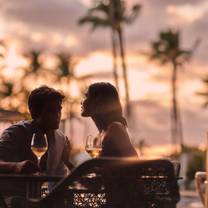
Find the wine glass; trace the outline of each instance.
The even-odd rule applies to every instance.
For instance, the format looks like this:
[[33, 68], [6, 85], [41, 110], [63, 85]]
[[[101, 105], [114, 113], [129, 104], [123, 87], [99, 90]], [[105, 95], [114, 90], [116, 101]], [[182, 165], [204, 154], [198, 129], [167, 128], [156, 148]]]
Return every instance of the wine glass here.
[[32, 137], [31, 144], [31, 149], [36, 156], [38, 160], [38, 168], [40, 165], [40, 161], [42, 156], [44, 155], [48, 148], [48, 143], [46, 134], [42, 133], [34, 133]]
[[86, 140], [86, 144], [85, 149], [87, 153], [91, 155], [91, 157], [95, 158], [99, 156], [102, 150], [102, 138], [100, 134], [96, 136], [88, 135]]

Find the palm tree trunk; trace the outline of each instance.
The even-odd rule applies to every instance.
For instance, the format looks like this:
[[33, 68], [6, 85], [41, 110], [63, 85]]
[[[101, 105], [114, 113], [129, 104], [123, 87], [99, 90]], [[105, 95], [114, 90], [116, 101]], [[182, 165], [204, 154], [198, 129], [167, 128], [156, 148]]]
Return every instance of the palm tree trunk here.
[[176, 104], [177, 106], [176, 101], [176, 88], [177, 72], [177, 68], [175, 64], [173, 64], [173, 68], [171, 82], [172, 92], [172, 96], [171, 113], [171, 132], [172, 144], [174, 149], [173, 150], [175, 154], [176, 151], [177, 135], [177, 115]]
[[173, 63], [173, 68], [171, 84], [172, 86], [172, 95], [171, 120], [171, 130], [172, 144], [175, 146], [177, 143], [178, 140], [182, 148], [183, 143], [182, 134], [182, 123], [181, 121], [179, 108], [177, 100], [177, 64]]
[[70, 105], [70, 109], [68, 113], [69, 117], [68, 115], [69, 121], [69, 128], [70, 126], [69, 131], [70, 138], [73, 138], [74, 136], [74, 128], [73, 121], [74, 123], [73, 119], [73, 115], [72, 117], [73, 111], [73, 104], [69, 103], [71, 104], [67, 104]]
[[119, 93], [118, 73], [117, 72], [117, 44], [115, 24], [115, 13], [114, 2], [111, 0], [110, 0], [109, 15], [109, 16], [111, 23], [111, 35], [112, 47], [112, 51], [113, 67], [113, 72], [114, 80], [116, 87]]
[[183, 133], [182, 122], [180, 110], [179, 105], [178, 106], [178, 124], [179, 136], [180, 150], [183, 151], [184, 144], [183, 139]]
[[[74, 137], [74, 131], [73, 118], [72, 113], [73, 115], [73, 102], [72, 104], [69, 100], [68, 106], [69, 104], [69, 111], [68, 112], [70, 124], [69, 123], [70, 127], [70, 134], [69, 132], [70, 138], [72, 138]], [[67, 78], [67, 85], [70, 92], [71, 78], [69, 75]]]
[[116, 49], [117, 47], [115, 30], [113, 28], [112, 31], [111, 35], [112, 41], [112, 53], [113, 69], [113, 74], [115, 85], [119, 93], [119, 86], [118, 79], [117, 64], [117, 51]]
[[119, 39], [120, 53], [122, 64], [123, 76], [125, 88], [125, 92], [126, 106], [126, 112], [128, 117], [130, 116], [131, 112], [129, 100], [130, 100], [129, 97], [129, 87], [127, 71], [125, 55], [124, 44], [123, 35], [121, 26], [119, 26], [117, 30]]

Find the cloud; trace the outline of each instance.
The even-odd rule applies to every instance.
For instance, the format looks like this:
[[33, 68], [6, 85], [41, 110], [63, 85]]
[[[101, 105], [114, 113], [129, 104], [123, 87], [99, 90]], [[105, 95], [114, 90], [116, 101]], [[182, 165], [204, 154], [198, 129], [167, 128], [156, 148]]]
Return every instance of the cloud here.
[[200, 5], [197, 7], [194, 5], [187, 4], [179, 6], [171, 5], [167, 7], [167, 13], [171, 15], [177, 20], [178, 24], [182, 24], [183, 22], [189, 24], [190, 24], [196, 21], [201, 19], [208, 10], [208, 3], [202, 3], [204, 4]]
[[[170, 128], [170, 110], [167, 106], [161, 105], [158, 101], [146, 100], [142, 100], [133, 103], [133, 116], [129, 122], [130, 132], [134, 132], [133, 138], [137, 140], [144, 138], [147, 144], [151, 145], [160, 144], [167, 144], [171, 143]], [[194, 105], [193, 103], [189, 103], [189, 108], [186, 104], [185, 109], [182, 105], [181, 112], [183, 129], [184, 137], [184, 143], [194, 145], [199, 144], [205, 144], [205, 133], [207, 130], [207, 124], [208, 110], [202, 109], [200, 105]]]
[[[135, 104], [135, 131], [138, 135], [143, 134], [147, 139], [149, 144], [163, 143], [170, 143], [169, 107], [169, 86], [170, 70], [163, 71], [163, 70], [154, 71], [156, 65], [142, 62], [138, 56], [138, 62], [136, 57], [139, 52], [150, 48], [150, 42], [158, 38], [158, 33], [170, 27], [175, 27], [181, 30], [181, 43], [183, 48], [190, 49], [198, 36], [202, 41], [194, 55], [191, 64], [186, 66], [185, 72], [180, 74], [180, 83], [179, 87], [182, 109], [184, 131], [186, 142], [203, 142], [206, 130], [207, 112], [202, 109], [197, 100], [193, 95], [199, 85], [200, 79], [207, 71], [208, 40], [207, 39], [208, 29], [207, 25], [208, 13], [205, 6], [207, 5], [206, 0], [140, 0], [141, 1], [134, 0], [135, 3], [142, 3], [142, 8], [141, 13], [133, 24], [124, 26], [124, 30], [126, 54], [130, 56], [134, 55], [134, 60], [130, 60], [130, 66], [134, 79], [130, 84], [136, 92], [135, 95], [140, 98], [145, 94], [148, 99]], [[105, 54], [105, 52], [111, 53], [110, 29], [98, 29], [92, 33], [89, 26], [79, 26], [76, 21], [81, 17], [86, 14], [90, 0], [34, 0], [0, 0], [1, 11], [0, 18], [2, 25], [0, 29], [0, 34], [6, 34], [15, 38], [22, 42], [24, 49], [28, 49], [28, 47], [44, 47], [53, 50], [69, 50], [76, 56], [81, 56], [90, 57], [99, 52]], [[106, 64], [102, 64], [101, 68], [105, 68]], [[184, 9], [189, 12], [183, 14]], [[91, 69], [91, 66], [84, 65]]]
[[38, 29], [36, 28], [46, 29], [50, 29], [65, 30], [71, 30], [75, 29], [76, 25], [76, 20], [79, 14], [84, 10], [84, 6], [77, 1], [71, 1], [59, 0], [61, 1], [49, 0], [44, 1], [38, 0], [34, 1], [22, 0], [21, 1], [9, 0], [4, 3], [5, 5], [4, 9], [5, 21], [8, 19], [12, 21], [21, 22], [27, 25], [31, 28]]
[[[78, 19], [84, 15], [85, 15], [87, 11], [87, 7], [80, 2], [81, 1], [73, 0], [68, 1], [64, 0], [57, 1], [55, 0], [50, 0], [40, 1], [42, 0], [33, 1], [23, 0], [18, 2], [14, 0], [4, 1], [3, 18], [7, 28], [7, 32], [10, 36], [14, 36], [19, 39], [26, 42], [25, 46], [30, 42], [32, 46], [37, 45], [40, 36], [46, 36], [40, 39], [40, 45], [45, 45], [50, 48], [51, 42], [53, 47], [55, 46], [60, 49], [60, 48], [67, 47], [67, 43], [71, 46], [67, 48], [73, 48], [72, 51], [80, 55], [85, 55], [92, 51], [102, 49], [102, 50], [109, 49], [110, 45], [110, 30], [105, 32], [101, 29], [93, 33], [90, 31], [90, 27], [86, 26], [82, 27], [78, 25]], [[65, 41], [65, 37], [69, 37], [69, 36], [76, 40], [76, 44], [69, 44], [69, 39]], [[61, 37], [60, 44], [53, 45], [54, 37], [56, 40], [58, 39], [53, 36], [57, 36]], [[102, 41], [99, 39], [102, 38]]]
[[[163, 9], [170, 5], [170, 4], [179, 5], [177, 6], [183, 5], [189, 3], [187, 4], [197, 5], [202, 3], [200, 2], [206, 2], [206, 0], [197, 0], [199, 1], [193, 0], [174, 0], [174, 2], [171, 0], [149, 0], [148, 2], [157, 10], [159, 9], [160, 11], [162, 7]], [[145, 3], [147, 1], [143, 0], [140, 0], [141, 3]], [[138, 0], [134, 0], [136, 1]]]
[[[16, 37], [18, 37], [23, 41], [30, 42], [37, 44], [32, 37], [36, 33], [43, 34], [45, 37], [39, 45], [46, 45], [48, 48], [51, 43], [50, 40], [54, 38], [55, 34], [59, 34], [63, 40], [59, 42], [59, 44], [52, 45], [52, 47], [62, 48], [64, 47], [68, 48], [78, 55], [86, 55], [91, 52], [98, 50], [109, 51], [110, 47], [110, 29], [98, 29], [92, 33], [89, 26], [78, 26], [77, 22], [79, 18], [86, 14], [90, 1], [86, 0], [79, 1], [77, 0], [58, 0], [60, 1], [52, 0], [38, 0], [34, 1], [30, 0], [23, 0], [19, 1], [13, 0], [8, 0], [2, 2], [2, 14], [0, 18], [3, 17], [7, 33]], [[194, 24], [180, 28], [183, 31], [185, 44], [189, 46], [192, 44], [196, 37], [201, 36], [204, 40], [203, 47], [200, 47], [200, 51], [197, 55], [197, 59], [204, 61], [206, 58], [204, 54], [208, 53], [207, 41], [204, 38], [207, 34], [206, 11], [203, 5], [207, 5], [206, 1], [202, 0], [197, 1], [193, 0], [175, 0], [174, 2], [170, 0], [142, 0], [138, 1], [134, 0], [135, 3], [139, 3], [143, 6], [140, 15], [132, 25], [125, 25], [124, 27], [125, 43], [127, 50], [135, 53], [145, 48], [149, 47], [149, 43], [153, 40], [157, 38], [158, 32], [174, 25], [170, 24], [173, 18], [173, 15], [179, 15], [177, 19], [182, 20], [181, 14], [184, 8], [195, 8], [199, 11], [203, 10], [204, 20], [195, 18]], [[66, 47], [64, 39], [67, 35], [76, 39], [76, 43]], [[174, 10], [171, 14], [167, 12], [168, 8]], [[174, 24], [178, 27], [178, 21]]]
[[[1, 27], [0, 34], [5, 32], [11, 36], [19, 39], [22, 43], [24, 48], [28, 49], [28, 47], [42, 48], [44, 47], [50, 50], [68, 50], [76, 56], [86, 56], [97, 51], [101, 51], [111, 53], [111, 45], [110, 30], [101, 28], [92, 32], [89, 25], [80, 27], [77, 23], [78, 19], [87, 13], [90, 0], [84, 0], [80, 1], [76, 0], [62, 0], [58, 1], [54, 0], [47, 0], [43, 1], [39, 0], [34, 1], [30, 0], [23, 0], [19, 1], [13, 0], [4, 0], [2, 3], [2, 12], [0, 19], [4, 24], [4, 30]], [[150, 49], [150, 43], [158, 38], [158, 34], [161, 30], [165, 30], [173, 25], [170, 24], [173, 18], [173, 14], [167, 13], [168, 8], [175, 8], [175, 15], [182, 14], [183, 8], [195, 8], [199, 11], [203, 11], [203, 18], [196, 18], [191, 24], [180, 26], [177, 21], [183, 19], [180, 15], [175, 23], [175, 27], [179, 27], [181, 31], [181, 41], [183, 49], [190, 49], [197, 38], [201, 38], [202, 41], [193, 57], [192, 68], [190, 73], [203, 74], [197, 68], [203, 69], [207, 66], [208, 43], [207, 37], [208, 31], [207, 22], [208, 14], [205, 9], [207, 4], [205, 0], [188, 0], [190, 1], [182, 0], [139, 0], [141, 1], [134, 0], [135, 3], [139, 3], [143, 6], [140, 15], [132, 25], [124, 25], [125, 46], [127, 53], [137, 55], [141, 51]], [[154, 76], [162, 80], [168, 79], [168, 75], [165, 76], [163, 72]], [[147, 71], [150, 66], [143, 64], [143, 68]], [[138, 66], [133, 67], [138, 69]]]

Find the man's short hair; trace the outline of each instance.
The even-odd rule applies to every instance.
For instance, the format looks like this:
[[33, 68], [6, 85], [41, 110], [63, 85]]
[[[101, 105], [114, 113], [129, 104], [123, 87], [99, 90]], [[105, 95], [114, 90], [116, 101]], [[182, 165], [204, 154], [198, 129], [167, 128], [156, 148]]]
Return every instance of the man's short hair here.
[[42, 110], [45, 105], [46, 104], [50, 102], [57, 101], [63, 102], [62, 101], [65, 97], [62, 93], [56, 90], [45, 85], [43, 86], [41, 86], [33, 90], [30, 94], [28, 100], [28, 104], [29, 110], [31, 114], [32, 118], [36, 118], [36, 116], [39, 112], [40, 114]]

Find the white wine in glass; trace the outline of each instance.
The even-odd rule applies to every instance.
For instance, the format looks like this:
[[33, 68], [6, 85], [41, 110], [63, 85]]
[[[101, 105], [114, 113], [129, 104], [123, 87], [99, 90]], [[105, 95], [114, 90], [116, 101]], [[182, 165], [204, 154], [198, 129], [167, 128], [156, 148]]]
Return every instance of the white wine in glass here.
[[100, 156], [102, 149], [102, 144], [101, 137], [100, 135], [93, 137], [92, 135], [88, 135], [90, 136], [87, 136], [85, 149], [87, 153], [91, 155], [91, 157], [95, 158]]
[[31, 147], [31, 148], [33, 152], [39, 160], [40, 158], [41, 160], [41, 158], [45, 153], [47, 151], [47, 147]]
[[40, 161], [42, 156], [44, 155], [48, 148], [48, 143], [46, 134], [42, 133], [34, 133], [32, 137], [31, 144], [31, 149], [36, 156], [38, 160], [38, 166], [39, 168]]
[[96, 157], [99, 157], [102, 150], [102, 148], [96, 148], [98, 147], [92, 148], [87, 147], [89, 148], [87, 148], [86, 146], [86, 152], [87, 150], [88, 154], [92, 155], [90, 156], [94, 158]]

